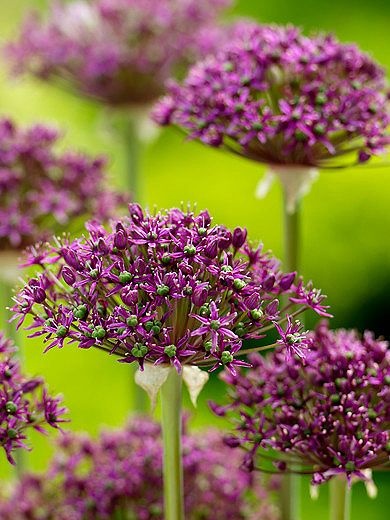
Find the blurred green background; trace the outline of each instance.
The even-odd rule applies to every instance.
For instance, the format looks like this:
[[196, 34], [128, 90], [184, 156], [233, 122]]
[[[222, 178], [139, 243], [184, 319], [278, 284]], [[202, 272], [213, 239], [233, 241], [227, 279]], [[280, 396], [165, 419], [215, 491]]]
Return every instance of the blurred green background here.
[[[334, 314], [333, 326], [370, 328], [387, 337], [390, 333], [390, 210], [390, 167], [324, 172], [304, 202], [304, 216], [302, 274], [327, 294]], [[156, 141], [150, 145], [143, 158], [145, 201], [149, 206], [168, 207], [185, 202], [197, 203], [199, 209], [208, 208], [218, 222], [231, 226], [247, 226], [252, 239], [260, 239], [280, 257], [281, 253], [281, 200], [279, 187], [275, 186], [264, 202], [254, 199], [254, 190], [264, 171], [261, 167], [194, 143], [183, 142], [182, 136], [171, 130], [164, 130]], [[53, 391], [62, 392], [70, 409], [73, 429], [85, 429], [95, 434], [103, 425], [118, 426], [125, 420], [130, 404], [128, 367], [94, 351], [77, 351], [74, 346], [42, 356], [41, 344], [25, 342], [24, 354], [29, 372], [44, 375]], [[126, 160], [121, 144], [110, 138], [104, 129], [102, 111], [97, 105], [28, 78], [9, 81], [4, 63], [0, 70], [0, 90], [1, 114], [11, 116], [21, 123], [43, 121], [57, 125], [64, 130], [64, 146], [109, 156], [112, 182], [121, 185]], [[389, 35], [390, 19], [390, 2], [386, 0], [275, 0], [268, 2], [240, 0], [231, 15], [252, 16], [263, 22], [292, 23], [301, 26], [308, 32], [320, 29], [334, 32], [342, 41], [355, 41], [384, 65], [390, 67]], [[388, 518], [390, 481], [385, 475], [377, 475], [375, 479], [379, 487], [379, 495], [376, 501], [368, 499], [361, 484], [354, 487], [353, 519], [381, 520]], [[15, 33], [26, 9], [45, 7], [45, 1], [14, 0], [10, 2], [2, 2], [0, 20], [1, 39], [5, 41]], [[214, 380], [206, 389], [194, 414], [193, 425], [198, 427], [217, 423], [207, 409], [207, 399], [221, 397], [222, 385]], [[320, 501], [312, 502], [308, 497], [308, 486], [304, 486], [304, 520], [326, 518], [326, 487], [321, 490]], [[43, 468], [51, 452], [49, 440], [33, 437], [34, 450], [30, 457], [31, 467]], [[4, 463], [0, 474], [5, 475]]]

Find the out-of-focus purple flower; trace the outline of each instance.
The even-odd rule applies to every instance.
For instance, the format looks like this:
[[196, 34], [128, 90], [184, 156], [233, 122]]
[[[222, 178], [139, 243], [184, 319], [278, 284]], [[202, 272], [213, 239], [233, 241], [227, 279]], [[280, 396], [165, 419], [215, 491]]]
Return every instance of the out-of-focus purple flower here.
[[[95, 223], [89, 223], [87, 237], [70, 242], [63, 240], [47, 246], [46, 254], [39, 253], [40, 274], [29, 281], [17, 297], [13, 310], [20, 325], [28, 314], [33, 314], [32, 336], [44, 336], [49, 348], [75, 342], [80, 348], [95, 347], [119, 355], [122, 361], [138, 363], [142, 369], [145, 362], [156, 364], [172, 364], [179, 372], [183, 364], [218, 367], [223, 365], [235, 374], [235, 367], [248, 364], [238, 359], [243, 339], [261, 339], [278, 323], [283, 324], [287, 318], [284, 307], [279, 305], [280, 296], [303, 300], [296, 308], [298, 313], [312, 306], [319, 314], [328, 315], [322, 303], [323, 296], [317, 298], [314, 305], [309, 299], [304, 300], [304, 286], [294, 273], [286, 274], [280, 271], [278, 261], [259, 247], [254, 248], [248, 243], [245, 232], [239, 228], [232, 233], [224, 227], [212, 224], [210, 215], [206, 211], [196, 214], [175, 209], [153, 215], [144, 214], [140, 206], [132, 204], [129, 209], [129, 216], [113, 224], [112, 232]], [[237, 234], [244, 238], [238, 249]], [[305, 337], [301, 335], [300, 347], [305, 347]]]
[[103, 219], [113, 216], [119, 203], [124, 201], [119, 195], [107, 189], [104, 183], [104, 172], [105, 160], [101, 158], [94, 158], [72, 152], [59, 153], [54, 149], [60, 139], [57, 131], [46, 126], [38, 125], [25, 129], [18, 128], [12, 121], [2, 118], [0, 122], [0, 250], [19, 249], [50, 237], [54, 234], [66, 231], [72, 231], [72, 226], [79, 230], [82, 225], [78, 220], [86, 220], [98, 216]]
[[144, 104], [154, 100], [164, 92], [164, 83], [170, 76], [179, 77], [188, 65], [214, 49], [223, 36], [223, 32], [219, 29], [217, 21], [223, 10], [230, 6], [232, 0], [98, 0], [91, 2], [77, 0], [69, 2], [60, 1], [52, 2], [47, 18], [43, 20], [38, 14], [30, 14], [23, 26], [18, 40], [8, 45], [7, 52], [16, 73], [28, 72], [45, 80], [55, 81], [66, 85], [75, 91], [100, 100], [108, 105], [121, 105]]
[[158, 103], [154, 115], [155, 120], [162, 125], [173, 124], [185, 131], [190, 137], [213, 147], [223, 147], [252, 160], [273, 165], [329, 167], [367, 161], [371, 156], [382, 152], [390, 140], [387, 130], [390, 121], [388, 93], [383, 69], [354, 45], [340, 43], [332, 35], [322, 34], [307, 38], [294, 26], [283, 27], [260, 25], [251, 22], [241, 23], [229, 30], [232, 34], [230, 42], [192, 67], [182, 85], [172, 81], [167, 96]]
[[[96, 441], [84, 435], [68, 434], [62, 438], [56, 454], [45, 475], [27, 475], [17, 484], [8, 498], [0, 503], [0, 512], [2, 520], [21, 520], [27, 518], [38, 520], [104, 520], [125, 514], [127, 518], [136, 518], [140, 520], [158, 520], [163, 514], [162, 469], [162, 444], [159, 426], [149, 419], [134, 419], [122, 430], [102, 433]], [[184, 434], [183, 441], [184, 490], [186, 515], [187, 519], [214, 518], [218, 520], [241, 520], [248, 519], [277, 520], [279, 515], [271, 500], [272, 483], [263, 482], [258, 475], [254, 478], [240, 468], [239, 453], [232, 454], [230, 450], [223, 442], [220, 433], [211, 430], [195, 435]]]
[[[232, 402], [227, 407], [214, 406], [214, 411], [219, 415], [230, 414], [237, 425], [237, 414], [240, 419], [234, 435], [227, 440], [229, 446], [240, 446], [246, 449], [245, 463], [249, 469], [265, 469], [269, 471], [298, 471], [313, 474], [313, 484], [319, 484], [338, 474], [344, 474], [349, 478], [367, 479], [367, 470], [390, 466], [390, 353], [387, 342], [375, 339], [372, 333], [367, 332], [361, 337], [354, 331], [330, 331], [326, 323], [322, 323], [311, 336], [312, 342], [311, 350], [306, 354], [304, 365], [297, 355], [288, 360], [279, 352], [275, 352], [267, 359], [255, 354], [249, 358], [254, 368], [237, 376], [225, 375], [233, 391]], [[266, 463], [273, 459], [273, 467]]]
[[17, 348], [0, 333], [0, 445], [3, 449], [9, 462], [14, 465], [14, 451], [21, 449], [28, 449], [27, 438], [27, 433], [30, 428], [44, 433], [47, 425], [57, 429], [64, 420], [64, 415], [66, 411], [59, 396], [54, 398], [49, 395], [42, 379], [38, 378], [28, 378], [21, 373], [19, 364], [15, 355]]

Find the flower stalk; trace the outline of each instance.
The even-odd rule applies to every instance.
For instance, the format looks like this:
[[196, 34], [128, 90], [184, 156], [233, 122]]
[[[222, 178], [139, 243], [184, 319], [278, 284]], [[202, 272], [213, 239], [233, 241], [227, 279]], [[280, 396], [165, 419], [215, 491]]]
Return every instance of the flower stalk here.
[[134, 201], [140, 202], [142, 190], [141, 182], [140, 161], [142, 150], [142, 144], [139, 132], [138, 118], [136, 114], [126, 114], [126, 120], [122, 127], [122, 137], [124, 145], [126, 161], [125, 172], [126, 188]]
[[161, 389], [162, 417], [163, 447], [164, 445], [163, 465], [164, 487], [164, 502], [165, 520], [184, 520], [183, 468], [182, 466], [181, 437], [182, 419], [181, 415], [182, 397], [182, 376], [172, 367], [166, 381]]
[[[289, 191], [286, 183], [282, 182], [283, 191], [284, 237], [284, 263], [285, 269], [292, 272], [298, 270], [299, 259], [300, 237], [300, 226], [301, 204], [297, 197], [292, 206], [289, 205]], [[301, 478], [298, 474], [291, 473], [283, 475], [280, 494], [281, 520], [299, 520], [300, 504]]]
[[350, 520], [351, 493], [351, 489], [345, 476], [346, 475], [339, 475], [332, 478], [330, 482], [330, 520]]

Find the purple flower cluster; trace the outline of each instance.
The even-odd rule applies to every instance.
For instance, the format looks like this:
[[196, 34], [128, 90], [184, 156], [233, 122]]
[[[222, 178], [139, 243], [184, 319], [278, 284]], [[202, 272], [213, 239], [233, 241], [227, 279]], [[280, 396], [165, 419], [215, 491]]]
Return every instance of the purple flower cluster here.
[[[32, 329], [36, 329], [32, 336], [44, 335], [49, 349], [74, 342], [81, 348], [95, 347], [119, 355], [122, 361], [139, 363], [172, 364], [179, 372], [183, 364], [218, 367], [223, 365], [235, 374], [234, 366], [248, 365], [237, 359], [243, 340], [264, 338], [267, 331], [288, 320], [288, 330], [293, 328], [292, 334], [296, 333], [296, 325], [279, 304], [281, 295], [290, 299], [287, 310], [296, 304], [295, 316], [309, 307], [322, 315], [327, 315], [320, 292], [296, 280], [296, 273], [283, 273], [275, 259], [260, 247], [250, 247], [245, 229], [237, 228], [231, 232], [223, 226], [214, 225], [207, 210], [197, 214], [174, 209], [153, 215], [145, 214], [139, 205], [133, 203], [129, 208], [129, 216], [115, 223], [111, 232], [94, 222], [88, 224], [88, 236], [71, 242], [64, 240], [57, 242], [30, 262], [40, 264], [42, 271], [18, 293], [13, 311], [19, 327], [27, 315], [33, 315]], [[308, 342], [305, 335], [298, 335], [293, 347], [304, 348]], [[291, 347], [291, 338], [288, 334], [281, 342]]]
[[72, 231], [72, 226], [79, 230], [81, 225], [78, 219], [84, 220], [97, 216], [103, 219], [113, 216], [115, 207], [123, 200], [120, 196], [108, 190], [104, 185], [104, 167], [105, 161], [101, 158], [92, 158], [74, 152], [58, 153], [54, 148], [59, 139], [58, 132], [54, 129], [39, 125], [25, 129], [21, 129], [8, 119], [0, 119], [0, 250], [19, 249], [49, 237], [53, 234], [65, 231]]
[[0, 445], [5, 452], [9, 463], [14, 464], [13, 454], [15, 450], [28, 448], [26, 442], [27, 438], [26, 433], [30, 428], [44, 433], [46, 424], [56, 429], [60, 423], [65, 421], [64, 416], [66, 409], [62, 406], [60, 397], [53, 398], [49, 395], [41, 378], [28, 378], [21, 373], [19, 364], [16, 357], [16, 347], [0, 333]]
[[[321, 323], [313, 335], [312, 349], [306, 356], [305, 365], [296, 357], [287, 362], [280, 352], [275, 352], [267, 359], [255, 354], [250, 358], [253, 368], [245, 374], [227, 377], [233, 391], [232, 403], [226, 407], [213, 406], [218, 414], [232, 413], [236, 423], [238, 413], [239, 421], [235, 435], [225, 440], [231, 447], [240, 446], [247, 450], [245, 462], [249, 469], [257, 468], [267, 471], [296, 471], [313, 474], [313, 484], [319, 484], [337, 474], [346, 474], [349, 479], [354, 476], [363, 479], [367, 476], [364, 470], [389, 466], [390, 458], [390, 353], [387, 342], [375, 339], [371, 333], [366, 332], [361, 339], [355, 331], [330, 331], [326, 323]], [[273, 459], [273, 467], [268, 464]]]
[[154, 100], [164, 92], [164, 83], [171, 76], [180, 75], [188, 64], [205, 55], [216, 46], [223, 33], [218, 29], [217, 20], [222, 11], [230, 5], [231, 0], [97, 0], [93, 2], [80, 0], [69, 2], [52, 2], [46, 22], [36, 14], [30, 15], [25, 22], [18, 40], [8, 46], [7, 52], [17, 73], [28, 72], [47, 80], [54, 80], [66, 84], [76, 91], [100, 100], [110, 105], [147, 103]]
[[[27, 475], [17, 484], [10, 497], [0, 502], [0, 515], [3, 520], [20, 520], [28, 518], [32, 520], [103, 520], [113, 518], [132, 518], [140, 520], [157, 520], [163, 516], [162, 469], [162, 446], [159, 426], [148, 419], [133, 419], [124, 430], [102, 433], [97, 440], [81, 435], [69, 434], [63, 437], [54, 459], [45, 475]], [[232, 454], [221, 438], [221, 434], [215, 431], [208, 431], [201, 434], [183, 436], [183, 459], [185, 482], [185, 498], [186, 518], [196, 520], [212, 518], [216, 520], [246, 520], [258, 518], [265, 520], [277, 520], [278, 514], [270, 499], [269, 493], [273, 484], [263, 484], [258, 477], [253, 478], [239, 467], [239, 454]]]
[[169, 86], [169, 93], [155, 108], [154, 119], [162, 125], [174, 124], [186, 132], [191, 139], [197, 139], [211, 146], [223, 147], [253, 160], [269, 164], [317, 166], [322, 167], [343, 164], [367, 160], [373, 155], [381, 152], [390, 139], [386, 131], [390, 121], [388, 95], [384, 72], [370, 57], [364, 54], [354, 45], [341, 43], [329, 34], [305, 37], [296, 27], [264, 26], [249, 22], [242, 22], [231, 29], [232, 41], [191, 68], [182, 85], [174, 82]]

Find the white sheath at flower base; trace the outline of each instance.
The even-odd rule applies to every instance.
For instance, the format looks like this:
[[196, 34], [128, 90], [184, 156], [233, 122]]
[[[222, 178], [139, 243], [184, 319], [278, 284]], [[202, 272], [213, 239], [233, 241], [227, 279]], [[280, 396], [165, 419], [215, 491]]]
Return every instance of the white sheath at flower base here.
[[196, 366], [185, 365], [183, 368], [183, 379], [188, 389], [191, 401], [194, 407], [198, 406], [197, 405], [197, 399], [200, 393], [207, 382], [209, 378], [209, 374]]
[[142, 371], [138, 369], [135, 374], [135, 381], [141, 388], [145, 390], [149, 397], [151, 402], [152, 409], [155, 409], [158, 394], [161, 388], [166, 381], [170, 372], [170, 370], [174, 370], [174, 368], [170, 366], [164, 365], [156, 365], [149, 363], [145, 363]]
[[317, 179], [319, 175], [318, 169], [313, 167], [300, 167], [271, 165], [263, 177], [258, 183], [255, 194], [257, 198], [262, 199], [268, 194], [275, 179], [279, 178], [286, 196], [286, 206], [287, 212], [291, 214], [295, 212], [297, 205], [300, 201], [310, 190], [312, 185]]
[[[143, 371], [137, 369], [135, 376], [135, 381], [141, 388], [145, 390], [149, 397], [151, 402], [152, 409], [155, 409], [158, 394], [161, 388], [166, 381], [171, 370], [176, 370], [174, 367], [165, 365], [156, 365], [149, 363], [145, 363]], [[192, 404], [196, 407], [197, 403], [197, 399], [204, 386], [207, 382], [209, 378], [209, 374], [198, 367], [188, 365], [183, 367], [182, 372], [183, 381], [187, 386]]]
[[16, 285], [19, 279], [21, 272], [19, 268], [19, 261], [20, 253], [16, 251], [9, 250], [0, 252], [0, 282], [11, 286]]

